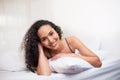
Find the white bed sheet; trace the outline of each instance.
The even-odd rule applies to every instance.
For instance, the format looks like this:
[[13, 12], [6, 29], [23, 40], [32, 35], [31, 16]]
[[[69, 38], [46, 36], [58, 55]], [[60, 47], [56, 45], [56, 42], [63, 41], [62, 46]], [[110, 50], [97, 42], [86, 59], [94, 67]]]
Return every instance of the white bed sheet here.
[[31, 72], [25, 71], [16, 72], [6, 71], [0, 71], [0, 80], [120, 80], [120, 61], [119, 54], [111, 54], [111, 55], [106, 57], [104, 61], [103, 59], [103, 63], [102, 61], [103, 64], [101, 68], [93, 68], [80, 73], [74, 74], [62, 74], [54, 73], [50, 76], [39, 76], [36, 74]]

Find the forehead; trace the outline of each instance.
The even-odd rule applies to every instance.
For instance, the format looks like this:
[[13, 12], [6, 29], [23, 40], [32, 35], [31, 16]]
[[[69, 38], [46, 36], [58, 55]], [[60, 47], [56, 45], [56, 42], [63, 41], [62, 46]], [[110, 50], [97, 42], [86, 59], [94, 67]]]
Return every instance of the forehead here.
[[48, 34], [51, 30], [55, 30], [49, 25], [45, 25], [41, 26], [38, 30], [38, 35], [40, 36]]
[[50, 25], [46, 24], [48, 25], [44, 25], [39, 28], [39, 31], [44, 31], [48, 30], [53, 29]]

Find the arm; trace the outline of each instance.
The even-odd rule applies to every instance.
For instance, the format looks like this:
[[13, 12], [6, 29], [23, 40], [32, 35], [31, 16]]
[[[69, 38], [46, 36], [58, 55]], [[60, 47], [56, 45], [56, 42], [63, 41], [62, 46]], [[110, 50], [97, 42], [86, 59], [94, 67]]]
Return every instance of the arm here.
[[49, 65], [48, 60], [44, 53], [43, 48], [41, 44], [38, 45], [39, 51], [39, 56], [38, 60], [37, 73], [39, 75], [50, 75], [51, 73], [51, 71]]
[[85, 60], [95, 67], [101, 67], [102, 64], [98, 56], [95, 54], [82, 43], [78, 38], [74, 37], [70, 37], [71, 39], [71, 45], [75, 48], [73, 49], [78, 49], [80, 53], [78, 56], [80, 58], [84, 59]]
[[71, 53], [73, 54], [60, 53], [56, 55], [51, 59], [54, 60], [58, 58], [66, 56], [67, 57], [68, 56], [72, 57], [81, 58], [85, 60], [95, 67], [101, 67], [102, 64], [98, 56], [96, 55], [90, 50], [77, 38], [72, 36], [72, 37], [67, 38], [71, 46], [74, 50], [77, 49], [79, 50], [80, 54], [75, 54]]
[[101, 66], [101, 62], [97, 56], [84, 56], [80, 54], [69, 53], [69, 54], [64, 53], [60, 53], [58, 54], [51, 58], [53, 59], [51, 60], [55, 60], [61, 57], [69, 57], [67, 56], [72, 57], [81, 58], [85, 60], [95, 67], [100, 67]]

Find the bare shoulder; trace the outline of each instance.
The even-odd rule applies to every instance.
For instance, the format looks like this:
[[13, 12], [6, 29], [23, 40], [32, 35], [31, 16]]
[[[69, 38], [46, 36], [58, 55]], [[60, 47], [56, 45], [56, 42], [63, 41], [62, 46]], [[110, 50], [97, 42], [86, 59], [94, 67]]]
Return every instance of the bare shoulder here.
[[67, 37], [67, 39], [70, 43], [74, 43], [75, 41], [80, 40], [75, 36], [71, 36]]
[[78, 44], [80, 42], [79, 38], [75, 36], [71, 36], [67, 37], [67, 40], [72, 47], [75, 47], [77, 43]]

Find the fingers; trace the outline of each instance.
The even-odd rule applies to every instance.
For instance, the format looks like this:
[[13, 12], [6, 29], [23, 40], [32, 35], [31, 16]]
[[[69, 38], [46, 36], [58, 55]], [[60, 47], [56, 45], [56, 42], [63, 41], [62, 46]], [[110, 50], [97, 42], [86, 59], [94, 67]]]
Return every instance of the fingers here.
[[40, 53], [43, 52], [43, 47], [40, 42], [38, 45], [38, 48]]
[[40, 42], [38, 45], [39, 48], [42, 48], [42, 46]]

